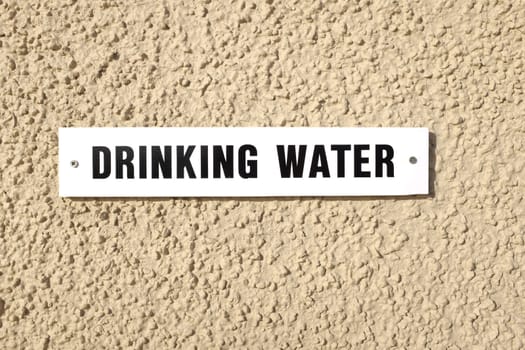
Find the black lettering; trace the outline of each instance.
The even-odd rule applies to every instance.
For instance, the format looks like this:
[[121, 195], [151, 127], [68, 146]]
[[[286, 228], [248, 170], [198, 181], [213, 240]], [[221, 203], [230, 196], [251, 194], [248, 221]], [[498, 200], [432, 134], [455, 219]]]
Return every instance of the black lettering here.
[[201, 146], [201, 155], [200, 153], [201, 159], [201, 178], [208, 178], [208, 146]]
[[[111, 170], [111, 156], [110, 151], [107, 147], [101, 146], [94, 146], [92, 149], [92, 159], [93, 179], [101, 179], [109, 177]], [[101, 152], [103, 156], [103, 170], [101, 173], [100, 164], [100, 156]]]
[[327, 160], [325, 150], [323, 145], [315, 145], [312, 157], [312, 161], [309, 176], [311, 178], [316, 178], [318, 172], [321, 172], [323, 177], [330, 177], [329, 169]]
[[239, 149], [239, 159], [238, 163], [239, 167], [239, 173], [242, 178], [257, 178], [257, 160], [254, 159], [250, 160], [246, 160], [247, 152], [251, 156], [257, 156], [257, 150], [255, 146], [251, 145], [242, 145]]
[[147, 178], [147, 156], [146, 151], [147, 153], [147, 147], [145, 146], [139, 146], [139, 178], [143, 179]]
[[[375, 161], [376, 168], [376, 172], [375, 177], [383, 177], [383, 165], [386, 165], [387, 171], [387, 177], [394, 177], [394, 165], [392, 160], [394, 156], [394, 150], [392, 146], [384, 144], [378, 144], [375, 148], [375, 153], [376, 163]], [[384, 153], [386, 150], [386, 156]]]
[[159, 168], [162, 170], [163, 178], [168, 178], [169, 180], [172, 176], [172, 146], [164, 146], [164, 156], [162, 153], [160, 146], [152, 146], [151, 156], [152, 172], [152, 178], [157, 179], [159, 178]]
[[196, 177], [190, 158], [195, 148], [195, 145], [190, 145], [184, 153], [184, 146], [177, 146], [177, 178], [184, 178], [184, 169], [186, 168], [189, 178], [196, 178]]
[[371, 173], [368, 171], [363, 171], [362, 169], [362, 165], [364, 164], [368, 164], [369, 162], [369, 158], [365, 157], [363, 157], [362, 152], [362, 151], [371, 149], [369, 145], [355, 145], [354, 148], [354, 176], [357, 177], [371, 177]]
[[350, 151], [351, 149], [351, 145], [345, 144], [341, 144], [339, 145], [332, 145], [330, 150], [338, 152], [337, 153], [337, 176], [340, 178], [345, 177], [345, 151]]
[[294, 178], [299, 178], [303, 176], [303, 172], [306, 152], [306, 145], [300, 145], [298, 159], [296, 156], [296, 145], [290, 146], [289, 144], [287, 151], [287, 156], [285, 156], [284, 145], [277, 145], [277, 150], [279, 162], [280, 172], [282, 178], [290, 178], [292, 172]]
[[224, 173], [225, 178], [233, 178], [234, 170], [234, 161], [233, 152], [234, 150], [232, 145], [226, 145], [226, 156], [223, 151], [222, 146], [213, 146], [213, 178], [221, 178], [221, 167]]
[[[134, 178], [134, 167], [132, 161], [134, 157], [134, 153], [132, 148], [128, 146], [116, 146], [116, 179], [123, 179], [123, 169], [126, 165], [127, 173], [127, 178], [130, 179]], [[125, 158], [124, 156], [125, 153]]]

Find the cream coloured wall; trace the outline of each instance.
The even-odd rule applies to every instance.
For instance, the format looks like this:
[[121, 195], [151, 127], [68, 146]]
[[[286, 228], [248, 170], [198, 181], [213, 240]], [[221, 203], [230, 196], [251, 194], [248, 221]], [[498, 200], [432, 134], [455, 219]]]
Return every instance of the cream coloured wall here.
[[[524, 155], [525, 5], [522, 1], [134, 1], [106, 0], [30, 1], [0, 0], [0, 183], [0, 349], [87, 349], [238, 348], [261, 349], [292, 348], [523, 349], [525, 336]], [[432, 130], [433, 195], [422, 199], [344, 199], [220, 200], [198, 199], [71, 200], [57, 197], [57, 128], [63, 126], [426, 126]]]

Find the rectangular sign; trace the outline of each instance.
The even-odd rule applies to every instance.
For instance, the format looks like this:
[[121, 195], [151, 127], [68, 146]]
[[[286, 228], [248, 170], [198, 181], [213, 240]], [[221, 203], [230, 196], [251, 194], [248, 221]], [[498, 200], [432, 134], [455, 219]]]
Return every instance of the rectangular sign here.
[[429, 133], [427, 128], [341, 128], [294, 127], [280, 128], [269, 127], [204, 128], [182, 127], [178, 128], [60, 128], [59, 133], [59, 193], [65, 197], [256, 197], [279, 196], [371, 196], [426, 195], [429, 189], [428, 148]]

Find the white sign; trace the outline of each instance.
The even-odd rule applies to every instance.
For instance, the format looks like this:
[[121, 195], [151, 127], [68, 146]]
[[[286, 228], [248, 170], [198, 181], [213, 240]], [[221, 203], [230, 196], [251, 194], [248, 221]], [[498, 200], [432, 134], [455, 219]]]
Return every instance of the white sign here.
[[255, 197], [278, 196], [383, 196], [428, 194], [429, 180], [428, 172], [429, 138], [428, 128], [303, 128], [243, 127], [235, 128], [60, 128], [59, 133], [59, 196], [72, 197]]

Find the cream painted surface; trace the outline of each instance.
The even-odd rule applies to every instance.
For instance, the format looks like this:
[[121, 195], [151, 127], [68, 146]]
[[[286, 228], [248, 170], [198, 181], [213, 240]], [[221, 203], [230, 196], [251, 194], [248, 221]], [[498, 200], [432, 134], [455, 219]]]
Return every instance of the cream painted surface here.
[[[525, 4], [521, 1], [188, 1], [97, 0], [35, 1], [0, 0], [0, 316], [0, 349], [140, 349], [237, 348], [260, 349], [294, 348], [387, 349], [523, 349], [525, 336], [524, 156]], [[432, 197], [413, 199], [329, 199], [236, 200], [186, 199], [75, 200], [58, 198], [57, 159], [57, 129], [69, 126], [319, 126], [428, 127], [432, 132]]]

